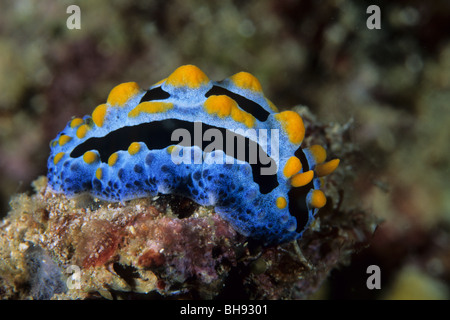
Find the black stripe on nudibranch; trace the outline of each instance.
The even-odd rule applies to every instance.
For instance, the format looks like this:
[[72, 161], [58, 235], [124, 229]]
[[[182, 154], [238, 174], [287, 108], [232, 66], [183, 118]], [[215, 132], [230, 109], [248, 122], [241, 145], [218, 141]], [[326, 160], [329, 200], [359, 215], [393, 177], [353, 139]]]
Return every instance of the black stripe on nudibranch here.
[[[120, 150], [127, 150], [131, 143], [137, 141], [145, 143], [149, 150], [162, 149], [178, 143], [171, 140], [172, 132], [176, 129], [185, 129], [189, 131], [192, 137], [194, 136], [194, 123], [182, 120], [172, 119], [161, 120], [134, 126], [126, 126], [111, 132], [103, 137], [91, 138], [76, 147], [70, 155], [73, 159], [83, 155], [86, 151], [95, 150], [99, 152], [101, 161], [106, 163], [110, 155]], [[261, 168], [276, 166], [275, 160], [271, 159], [257, 143], [245, 137], [238, 135], [227, 129], [209, 125], [202, 123], [202, 137], [204, 132], [210, 129], [216, 129], [220, 131], [222, 137], [231, 137], [238, 141], [245, 141], [244, 153], [237, 151], [238, 143], [234, 143], [234, 150], [228, 150], [225, 141], [223, 141], [224, 152], [228, 155], [233, 155], [238, 160], [250, 162], [250, 150], [257, 150], [256, 163], [250, 163], [253, 175], [254, 182], [258, 183], [261, 194], [266, 194], [270, 192], [278, 186], [276, 171], [271, 175], [261, 174]], [[186, 145], [182, 144], [182, 146], [189, 146], [196, 145], [204, 151], [208, 143], [203, 142], [200, 147], [193, 138], [193, 143]], [[263, 164], [259, 159], [269, 159], [269, 163]]]
[[[313, 183], [312, 181], [304, 186], [290, 189], [288, 193], [289, 205], [289, 210], [290, 214], [296, 218], [297, 223], [296, 232], [300, 232], [304, 229], [308, 222], [309, 218], [308, 214], [304, 214], [308, 212], [307, 200], [306, 200], [308, 192], [313, 188]], [[298, 148], [295, 153], [295, 157], [297, 157], [302, 162], [303, 171], [306, 172], [309, 170], [309, 165], [306, 157], [302, 149], [303, 148]]]
[[141, 99], [139, 103], [156, 100], [164, 100], [169, 98], [170, 96], [170, 94], [162, 89], [161, 87], [157, 87], [146, 91], [146, 92], [144, 96]]
[[243, 96], [228, 90], [222, 87], [218, 86], [213, 86], [205, 95], [206, 99], [207, 98], [212, 95], [226, 95], [232, 99], [238, 104], [240, 108], [247, 112], [251, 114], [260, 121], [266, 121], [270, 113], [257, 103]]

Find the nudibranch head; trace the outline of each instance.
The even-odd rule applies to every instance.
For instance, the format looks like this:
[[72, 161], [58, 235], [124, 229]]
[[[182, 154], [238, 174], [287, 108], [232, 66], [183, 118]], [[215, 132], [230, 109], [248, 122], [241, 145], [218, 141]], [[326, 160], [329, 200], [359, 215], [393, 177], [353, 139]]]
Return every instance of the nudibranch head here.
[[318, 145], [301, 148], [306, 131], [300, 114], [293, 111], [278, 111], [274, 104], [264, 96], [260, 82], [248, 72], [240, 72], [222, 81], [212, 81], [197, 66], [187, 65], [178, 68], [168, 77], [143, 91], [134, 81], [118, 85], [109, 93], [106, 103], [98, 105], [91, 115], [71, 120], [51, 143], [51, 152], [48, 161], [48, 181], [52, 190], [71, 196], [83, 192], [108, 201], [122, 201], [161, 194], [178, 194], [189, 198], [201, 205], [211, 206], [239, 232], [266, 245], [281, 243], [299, 238], [305, 229], [313, 220], [318, 210], [326, 204], [326, 197], [321, 190], [321, 177], [334, 171], [339, 163], [338, 158], [328, 161], [325, 149]]

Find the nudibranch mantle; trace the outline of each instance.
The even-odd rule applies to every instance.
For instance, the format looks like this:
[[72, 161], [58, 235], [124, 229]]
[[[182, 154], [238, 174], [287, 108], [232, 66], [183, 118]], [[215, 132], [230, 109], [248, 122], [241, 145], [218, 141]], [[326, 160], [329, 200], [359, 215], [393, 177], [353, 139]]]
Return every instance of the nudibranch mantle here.
[[242, 71], [222, 81], [212, 81], [195, 65], [183, 65], [166, 78], [143, 91], [135, 82], [121, 83], [110, 92], [106, 103], [96, 107], [91, 116], [72, 119], [50, 144], [51, 151], [48, 161], [48, 185], [56, 192], [71, 196], [84, 192], [108, 201], [123, 201], [160, 194], [178, 194], [189, 198], [201, 205], [215, 207], [215, 212], [226, 220], [240, 233], [266, 245], [276, 244], [298, 239], [313, 220], [319, 208], [325, 206], [326, 198], [321, 189], [321, 177], [334, 171], [340, 162], [336, 159], [326, 162], [326, 150], [318, 145], [301, 148], [305, 130], [302, 118], [294, 111], [278, 111], [275, 105], [264, 96], [261, 85], [253, 75]]

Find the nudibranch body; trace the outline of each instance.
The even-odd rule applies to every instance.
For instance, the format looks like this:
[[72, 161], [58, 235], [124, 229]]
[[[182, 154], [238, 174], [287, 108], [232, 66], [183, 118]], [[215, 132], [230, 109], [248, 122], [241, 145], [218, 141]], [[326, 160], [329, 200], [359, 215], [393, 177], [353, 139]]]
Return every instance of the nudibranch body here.
[[318, 145], [301, 148], [305, 130], [302, 118], [294, 111], [279, 111], [264, 95], [259, 81], [249, 73], [240, 72], [220, 82], [212, 81], [199, 69], [190, 64], [178, 68], [167, 78], [143, 91], [135, 82], [121, 83], [111, 91], [105, 104], [97, 106], [90, 116], [72, 119], [51, 143], [51, 152], [48, 161], [48, 181], [52, 190], [71, 196], [83, 192], [90, 192], [93, 196], [110, 201], [122, 201], [161, 194], [178, 194], [189, 198], [201, 205], [211, 206], [239, 232], [266, 245], [281, 243], [299, 238], [322, 206], [326, 204], [326, 197], [320, 189], [320, 177], [330, 173], [338, 167], [339, 159], [326, 162], [326, 150]]

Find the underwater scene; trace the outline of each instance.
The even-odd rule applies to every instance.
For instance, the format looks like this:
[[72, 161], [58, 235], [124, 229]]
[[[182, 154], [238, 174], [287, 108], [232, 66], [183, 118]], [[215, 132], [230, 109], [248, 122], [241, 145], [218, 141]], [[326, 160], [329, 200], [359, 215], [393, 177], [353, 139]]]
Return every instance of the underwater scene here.
[[[450, 3], [445, 1], [362, 1], [262, 0], [84, 1], [21, 0], [0, 2], [0, 300], [374, 300], [450, 300]], [[176, 311], [183, 315], [212, 315], [214, 311], [187, 305]], [[239, 314], [268, 314], [263, 304], [237, 309]]]

